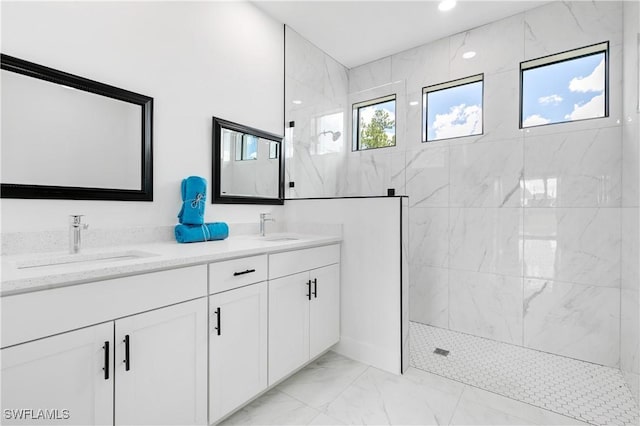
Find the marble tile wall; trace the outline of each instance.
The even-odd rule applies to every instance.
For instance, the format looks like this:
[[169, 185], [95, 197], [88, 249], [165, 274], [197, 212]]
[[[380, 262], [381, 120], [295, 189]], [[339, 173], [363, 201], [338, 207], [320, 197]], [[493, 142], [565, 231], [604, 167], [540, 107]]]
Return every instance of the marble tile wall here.
[[[406, 89], [405, 103], [397, 103], [398, 131], [407, 139], [397, 147], [371, 154], [367, 161], [375, 164], [380, 158], [405, 155], [404, 188], [410, 198], [411, 320], [607, 365], [619, 366], [621, 270], [622, 162], [622, 2], [556, 2], [350, 70], [350, 94], [404, 80]], [[519, 130], [519, 62], [607, 40], [611, 44], [609, 118]], [[484, 72], [484, 134], [421, 144], [422, 108], [408, 103], [419, 99], [422, 87]], [[380, 166], [369, 187], [360, 186], [360, 195], [382, 195], [388, 187], [399, 187]], [[347, 180], [360, 178], [367, 165], [347, 161]], [[464, 60], [460, 55], [470, 49], [478, 53], [474, 60]]]
[[[346, 173], [348, 129], [347, 99], [348, 89], [348, 69], [343, 66], [290, 28], [285, 26], [285, 128], [285, 196], [289, 198], [300, 198], [334, 196], [353, 184], [346, 181]], [[295, 187], [289, 187], [289, 182], [293, 182]]]
[[636, 2], [624, 2], [623, 41], [623, 111], [624, 117], [622, 130], [622, 230], [621, 283], [621, 324], [620, 365], [626, 380], [633, 392], [637, 402], [640, 402], [640, 275], [639, 270], [640, 258], [639, 241], [640, 237], [638, 188], [640, 177], [639, 170], [640, 156], [639, 152], [640, 128], [640, 89], [639, 85], [640, 75], [639, 65], [640, 55], [640, 5]]
[[[620, 256], [624, 246], [638, 241], [628, 238], [638, 210], [637, 163], [627, 158], [627, 152], [637, 152], [637, 126], [623, 125], [623, 56], [631, 48], [623, 43], [623, 1], [551, 2], [533, 10], [377, 60], [329, 78], [319, 54], [307, 52], [298, 59], [317, 61], [296, 79], [307, 82], [303, 90], [311, 91], [336, 81], [340, 83], [330, 93], [333, 103], [318, 94], [318, 99], [344, 113], [343, 152], [332, 159], [311, 155], [311, 149], [295, 154], [289, 168], [296, 180], [305, 179], [296, 195], [384, 195], [389, 187], [410, 197], [410, 320], [612, 366], [620, 366], [621, 292], [634, 292], [625, 304], [637, 303], [637, 286], [624, 287], [626, 262]], [[610, 41], [610, 117], [519, 130], [519, 62], [604, 41]], [[484, 134], [422, 144], [422, 87], [484, 72]], [[369, 93], [379, 95], [397, 93], [397, 147], [351, 153], [348, 119], [351, 101]], [[460, 55], [469, 49], [478, 52], [473, 60], [464, 60]], [[634, 317], [622, 328], [624, 337]], [[302, 138], [293, 145], [309, 146]], [[293, 108], [288, 117], [301, 113]], [[637, 314], [637, 306], [626, 310]], [[305, 49], [315, 50], [306, 42]]]

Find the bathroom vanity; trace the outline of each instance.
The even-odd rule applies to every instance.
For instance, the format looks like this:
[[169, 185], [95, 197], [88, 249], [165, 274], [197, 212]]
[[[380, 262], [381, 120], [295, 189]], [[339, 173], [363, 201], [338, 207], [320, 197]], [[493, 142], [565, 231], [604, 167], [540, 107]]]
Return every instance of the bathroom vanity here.
[[69, 424], [214, 424], [282, 380], [340, 341], [340, 237], [273, 236], [265, 238], [241, 236], [222, 241], [187, 245], [163, 243], [132, 247], [112, 252], [112, 257], [88, 249], [76, 263], [65, 263], [65, 256], [37, 261], [25, 256], [3, 257], [2, 308], [2, 398], [3, 420], [11, 425], [5, 410], [15, 410], [12, 417], [39, 418]]

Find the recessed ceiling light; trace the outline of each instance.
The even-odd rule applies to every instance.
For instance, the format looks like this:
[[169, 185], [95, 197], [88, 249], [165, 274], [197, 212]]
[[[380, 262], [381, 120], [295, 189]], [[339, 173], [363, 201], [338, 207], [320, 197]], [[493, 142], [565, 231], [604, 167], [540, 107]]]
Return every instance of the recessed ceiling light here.
[[470, 59], [476, 56], [476, 52], [474, 51], [468, 51], [464, 53], [463, 53], [462, 57], [465, 59]]
[[414, 106], [418, 105], [420, 103], [417, 101], [411, 101], [409, 104], [409, 105]]
[[440, 11], [447, 11], [453, 9], [456, 5], [456, 0], [443, 0], [439, 3], [438, 7]]
[[298, 105], [302, 104], [302, 101], [300, 100], [293, 100], [292, 103]]

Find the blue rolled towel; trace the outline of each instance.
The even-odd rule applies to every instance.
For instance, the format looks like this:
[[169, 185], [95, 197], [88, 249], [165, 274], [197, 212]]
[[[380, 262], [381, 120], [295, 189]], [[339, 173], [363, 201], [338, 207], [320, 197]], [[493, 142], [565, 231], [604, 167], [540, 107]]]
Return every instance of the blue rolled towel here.
[[213, 223], [206, 223], [202, 225], [191, 225], [179, 224], [175, 226], [175, 236], [178, 243], [182, 243], [199, 242], [215, 240], [223, 240], [227, 238], [229, 234], [229, 229], [227, 223], [221, 222], [215, 222]]
[[191, 176], [182, 180], [181, 189], [182, 199], [183, 201], [181, 209], [177, 216], [181, 224], [200, 225], [204, 224], [204, 214], [206, 202], [206, 181], [204, 178], [197, 176]]

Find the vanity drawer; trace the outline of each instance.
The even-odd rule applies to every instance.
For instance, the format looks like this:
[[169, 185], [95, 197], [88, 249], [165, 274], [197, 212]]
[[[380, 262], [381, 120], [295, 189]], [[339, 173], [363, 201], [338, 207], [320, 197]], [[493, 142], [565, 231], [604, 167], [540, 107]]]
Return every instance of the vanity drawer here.
[[209, 294], [212, 294], [267, 280], [267, 255], [254, 256], [241, 258], [209, 264]]
[[306, 249], [277, 253], [269, 256], [269, 278], [272, 279], [326, 266], [340, 262], [340, 244], [334, 244], [332, 245], [324, 246]]
[[46, 290], [2, 297], [0, 301], [2, 305], [2, 339], [0, 347], [4, 347], [111, 320], [205, 296], [207, 289], [207, 271], [205, 265], [195, 266], [98, 281]]

